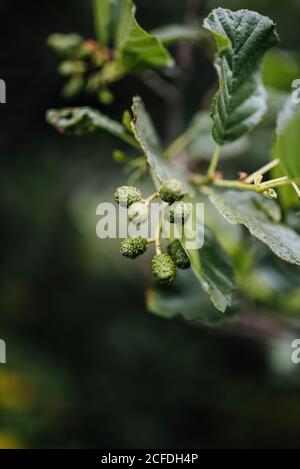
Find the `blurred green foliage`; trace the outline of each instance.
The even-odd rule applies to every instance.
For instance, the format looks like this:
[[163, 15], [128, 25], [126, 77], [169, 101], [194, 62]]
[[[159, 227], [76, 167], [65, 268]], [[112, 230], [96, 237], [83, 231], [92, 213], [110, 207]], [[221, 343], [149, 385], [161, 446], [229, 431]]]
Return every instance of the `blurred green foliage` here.
[[[0, 108], [2, 114], [0, 192], [1, 231], [0, 336], [7, 343], [7, 365], [0, 365], [0, 447], [255, 447], [299, 447], [299, 368], [291, 366], [289, 345], [292, 337], [272, 330], [272, 340], [253, 339], [249, 324], [249, 337], [234, 333], [234, 328], [212, 330], [176, 319], [169, 321], [151, 315], [144, 310], [144, 287], [149, 282], [146, 261], [137, 261], [134, 266], [118, 257], [118, 241], [99, 241], [95, 233], [97, 204], [112, 197], [113, 189], [125, 181], [119, 165], [111, 157], [116, 141], [103, 134], [79, 139], [57, 135], [43, 120], [46, 109], [66, 105], [60, 97], [61, 80], [56, 74], [55, 59], [47, 49], [46, 38], [52, 31], [77, 32], [87, 37], [94, 35], [90, 4], [81, 0], [28, 2], [24, 4], [11, 0], [1, 4], [3, 17], [14, 17], [15, 32], [12, 36], [8, 23], [2, 25], [1, 77], [7, 81], [8, 103]], [[240, 227], [233, 227], [219, 221], [217, 232], [223, 246], [231, 252], [240, 268], [239, 285], [252, 297], [242, 309], [255, 316], [269, 311], [293, 320], [297, 328], [300, 306], [300, 281], [298, 271], [282, 265], [259, 244], [253, 241], [252, 252], [245, 258], [243, 245], [246, 234]], [[167, 102], [135, 78], [128, 78], [112, 87], [116, 99], [110, 110], [112, 117], [121, 120], [123, 108], [128, 110], [133, 94], [142, 95], [165, 142], [177, 136], [185, 129], [193, 114], [208, 102], [207, 90], [214, 86], [215, 74], [207, 49], [198, 44], [194, 49], [192, 70], [181, 86], [186, 105], [183, 123], [169, 114]], [[255, 9], [277, 20], [283, 47], [299, 65], [299, 35], [300, 5], [298, 0], [229, 0], [200, 2], [200, 13], [203, 18], [214, 6]], [[186, 10], [187, 0], [138, 1], [138, 18], [148, 30], [172, 22], [181, 23]], [[271, 117], [264, 128], [255, 132], [242, 159], [243, 169], [249, 171], [268, 160], [272, 141]], [[222, 163], [224, 172], [241, 166], [233, 159]], [[72, 104], [98, 106], [92, 96], [89, 101], [78, 98]], [[270, 60], [268, 65], [277, 69], [277, 61]], [[216, 218], [212, 213], [209, 224], [216, 224]], [[178, 59], [178, 50], [172, 47], [172, 52]], [[269, 328], [267, 319], [263, 329]]]

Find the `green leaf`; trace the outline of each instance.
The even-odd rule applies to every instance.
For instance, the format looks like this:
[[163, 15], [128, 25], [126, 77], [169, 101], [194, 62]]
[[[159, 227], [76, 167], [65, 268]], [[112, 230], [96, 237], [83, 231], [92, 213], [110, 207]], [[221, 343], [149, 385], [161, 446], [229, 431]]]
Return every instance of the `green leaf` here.
[[81, 92], [84, 87], [85, 81], [84, 83], [84, 78], [80, 75], [78, 76], [74, 76], [68, 80], [66, 84], [64, 86], [62, 92], [62, 94], [65, 99], [69, 99], [69, 100], [75, 97]]
[[254, 128], [262, 119], [266, 111], [266, 95], [259, 72], [260, 63], [264, 53], [271, 47], [277, 44], [279, 40], [274, 24], [269, 18], [248, 10], [240, 10], [235, 12], [221, 8], [217, 8], [204, 20], [204, 27], [212, 32], [216, 42], [218, 53], [216, 61], [216, 66], [219, 77], [220, 88], [215, 97], [212, 105], [213, 135], [216, 142], [221, 145], [235, 140]]
[[46, 119], [48, 123], [56, 128], [60, 132], [69, 135], [83, 135], [95, 132], [97, 130], [102, 129], [121, 139], [135, 147], [139, 147], [134, 138], [130, 135], [128, 133], [124, 126], [96, 110], [88, 107], [79, 107], [75, 108], [51, 109], [46, 112]]
[[181, 242], [189, 257], [192, 269], [201, 286], [210, 298], [215, 307], [220, 311], [224, 312], [229, 305], [230, 307], [232, 300], [232, 293], [235, 286], [233, 266], [231, 260], [219, 244], [212, 232], [206, 225], [203, 229], [203, 223], [199, 222], [197, 228], [198, 232], [198, 236], [204, 228], [204, 243], [202, 248], [198, 249], [186, 249], [186, 232], [181, 240]]
[[181, 181], [185, 192], [192, 196], [195, 194], [195, 190], [187, 181], [184, 175], [172, 165], [162, 159], [162, 148], [160, 140], [151, 118], [145, 109], [144, 105], [140, 97], [135, 97], [133, 100], [132, 113], [133, 111], [134, 118], [131, 124], [134, 135], [145, 155], [151, 170], [155, 185], [159, 187], [168, 179], [175, 178]]
[[[277, 188], [278, 195], [278, 199], [281, 206], [285, 213], [289, 211], [291, 208], [295, 207], [299, 208], [299, 200], [296, 193], [294, 189], [291, 185], [285, 185]], [[283, 177], [284, 173], [281, 165], [277, 165], [271, 172], [272, 178], [276, 178]], [[272, 159], [277, 158], [276, 152], [274, 147], [272, 154]]]
[[192, 40], [196, 41], [206, 37], [206, 32], [199, 26], [189, 26], [182, 24], [172, 24], [157, 28], [151, 31], [152, 35], [157, 37], [164, 45], [169, 45], [177, 42], [183, 40]]
[[265, 86], [276, 90], [290, 92], [291, 88], [291, 83], [300, 76], [300, 65], [291, 54], [285, 51], [279, 49], [275, 49], [267, 52], [263, 60], [262, 65], [262, 74], [263, 82]]
[[[185, 142], [187, 143], [187, 150], [189, 155], [192, 159], [210, 161], [215, 148], [215, 143], [212, 136], [211, 129], [211, 119], [209, 113], [205, 111], [199, 111], [193, 118], [187, 130], [184, 135]], [[249, 141], [247, 135], [233, 142], [226, 144], [222, 147], [221, 159], [233, 158], [242, 154], [249, 148]]]
[[275, 156], [280, 159], [281, 166], [283, 169], [286, 175], [293, 179], [300, 179], [300, 160], [299, 156], [300, 142], [300, 108], [299, 103], [293, 102], [293, 98], [289, 97], [284, 106], [278, 118], [276, 134], [277, 135], [275, 147]]
[[112, 35], [112, 27], [113, 27], [112, 23], [113, 11], [112, 12], [113, 4], [113, 0], [93, 0], [94, 19], [95, 27], [97, 38], [99, 42], [103, 46], [108, 46]]
[[277, 121], [279, 112], [280, 112], [289, 94], [284, 91], [269, 87], [266, 89], [267, 93], [267, 104], [268, 108], [267, 113], [264, 120], [264, 124], [267, 126], [273, 126]]
[[119, 53], [120, 59], [129, 69], [141, 66], [156, 68], [167, 66], [173, 66], [174, 62], [169, 53], [162, 44], [159, 39], [154, 36], [147, 33], [138, 23], [135, 17], [136, 8], [132, 0], [94, 0], [94, 9], [96, 29], [99, 42], [104, 45], [108, 45], [112, 41], [112, 47]]
[[136, 20], [135, 15], [136, 8], [132, 1], [133, 0], [122, 0], [120, 10], [118, 22], [116, 30], [115, 41], [116, 49], [121, 53], [123, 60], [131, 66], [135, 66], [138, 64], [143, 64], [152, 67], [173, 66], [174, 62], [169, 53], [158, 39], [154, 36], [150, 35], [144, 30], [141, 27]]
[[278, 223], [280, 214], [278, 210], [278, 205], [273, 201], [266, 199], [261, 195], [249, 191], [245, 192], [235, 191], [231, 190], [222, 192], [218, 192], [211, 189], [205, 189], [212, 203], [224, 217], [229, 222], [235, 224], [242, 224], [247, 227], [251, 234], [267, 245], [280, 258], [290, 263], [300, 265], [300, 236], [290, 228], [284, 225]]
[[181, 315], [185, 320], [193, 322], [202, 322], [207, 325], [213, 326], [221, 324], [226, 320], [232, 319], [238, 313], [238, 309], [237, 305], [227, 309], [224, 314], [220, 314], [214, 307], [207, 297], [199, 288], [198, 282], [191, 270], [186, 271], [178, 271], [176, 279], [172, 287], [157, 286], [147, 291], [146, 296], [147, 307], [152, 313], [164, 318], [170, 319]]

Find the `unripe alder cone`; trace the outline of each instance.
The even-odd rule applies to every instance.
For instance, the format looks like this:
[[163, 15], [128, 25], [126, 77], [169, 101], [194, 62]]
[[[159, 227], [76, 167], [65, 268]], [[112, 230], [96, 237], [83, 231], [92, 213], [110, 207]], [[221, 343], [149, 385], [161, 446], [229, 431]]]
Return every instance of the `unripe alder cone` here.
[[68, 77], [74, 75], [79, 75], [85, 72], [85, 63], [79, 60], [66, 60], [62, 62], [61, 62], [58, 68], [58, 72], [61, 76], [66, 77]]
[[165, 212], [165, 219], [171, 223], [175, 223], [184, 224], [187, 220], [189, 218], [190, 212], [190, 206], [184, 202], [180, 201], [177, 201], [170, 205]]
[[181, 199], [183, 196], [183, 191], [181, 183], [178, 180], [174, 179], [170, 179], [166, 181], [165, 181], [161, 187], [160, 189], [159, 196], [161, 200], [170, 204], [176, 201]]
[[175, 279], [176, 273], [176, 268], [175, 264], [170, 256], [166, 254], [160, 254], [155, 256], [152, 260], [152, 271], [154, 276], [158, 281], [160, 283], [164, 285], [171, 285]]
[[79, 48], [83, 41], [83, 39], [80, 35], [72, 33], [70, 34], [66, 34], [54, 33], [49, 36], [47, 41], [49, 46], [58, 54], [62, 56], [67, 56], [71, 54]]
[[99, 49], [99, 46], [97, 42], [93, 40], [85, 40], [81, 45], [78, 51], [78, 53], [77, 55], [82, 59], [87, 59], [85, 60], [92, 58]]
[[59, 66], [58, 67], [58, 73], [62, 76], [64, 77], [71, 76], [75, 71], [74, 61], [68, 60], [61, 62]]
[[141, 202], [135, 202], [131, 204], [128, 210], [128, 219], [136, 224], [139, 224], [145, 222], [148, 218], [149, 213], [147, 205], [143, 202], [139, 201]]
[[139, 236], [135, 238], [129, 238], [122, 241], [120, 247], [120, 252], [123, 256], [131, 259], [135, 259], [137, 257], [141, 255], [146, 251], [147, 247], [147, 241], [141, 237]]
[[[73, 75], [68, 81], [65, 85], [63, 89], [63, 96], [66, 98], [72, 98], [78, 95], [81, 91], [84, 85], [84, 80], [82, 76], [80, 75]], [[80, 132], [82, 130], [76, 129], [77, 132]], [[91, 128], [90, 123], [87, 128]]]
[[114, 197], [117, 203], [125, 207], [128, 207], [135, 202], [136, 202], [140, 201], [142, 197], [139, 189], [133, 186], [120, 186], [115, 192]]
[[169, 245], [167, 249], [167, 251], [177, 267], [181, 269], [186, 269], [190, 267], [190, 261], [188, 257], [179, 240], [173, 240]]

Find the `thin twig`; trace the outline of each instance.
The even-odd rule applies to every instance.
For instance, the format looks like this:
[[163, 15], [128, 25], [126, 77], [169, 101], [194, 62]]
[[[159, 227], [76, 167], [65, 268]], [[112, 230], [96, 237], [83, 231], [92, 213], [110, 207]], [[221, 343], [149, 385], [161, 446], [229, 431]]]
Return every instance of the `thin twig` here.
[[258, 189], [255, 185], [251, 184], [247, 184], [239, 181], [231, 180], [217, 179], [213, 181], [213, 184], [220, 187], [230, 188], [244, 190], [248, 190], [258, 192]]
[[280, 159], [275, 159], [258, 170], [248, 176], [244, 181], [246, 183], [252, 183], [255, 179], [257, 175], [262, 175], [266, 173], [278, 165], [280, 161], [278, 160]]
[[295, 182], [290, 183], [292, 184], [292, 186], [296, 193], [300, 201], [300, 190], [298, 186]]
[[155, 200], [158, 196], [159, 198], [159, 192], [154, 192], [156, 193], [151, 194], [148, 198], [144, 200], [145, 205], [147, 205], [147, 206], [151, 204], [153, 200]]

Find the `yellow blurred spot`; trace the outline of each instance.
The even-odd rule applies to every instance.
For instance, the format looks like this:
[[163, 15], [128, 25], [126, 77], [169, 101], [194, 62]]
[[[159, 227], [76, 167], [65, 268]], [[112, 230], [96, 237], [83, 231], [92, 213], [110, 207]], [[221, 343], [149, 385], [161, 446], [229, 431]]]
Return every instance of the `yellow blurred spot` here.
[[24, 446], [17, 436], [14, 435], [7, 432], [0, 432], [0, 449], [20, 449], [24, 448]]
[[32, 387], [25, 377], [19, 374], [14, 372], [4, 370], [0, 370], [0, 407], [7, 407], [15, 409], [25, 409], [30, 408], [34, 405], [35, 397], [34, 391]]

